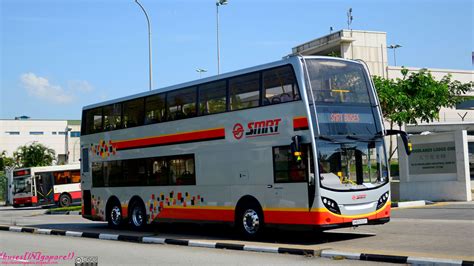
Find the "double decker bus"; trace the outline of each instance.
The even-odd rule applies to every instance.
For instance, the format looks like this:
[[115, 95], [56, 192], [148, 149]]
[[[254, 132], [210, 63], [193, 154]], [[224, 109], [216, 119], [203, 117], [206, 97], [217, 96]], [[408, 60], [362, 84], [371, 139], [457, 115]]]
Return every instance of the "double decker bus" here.
[[225, 222], [234, 224], [246, 237], [256, 236], [267, 225], [301, 225], [327, 229], [339, 227], [387, 223], [390, 216], [390, 188], [384, 137], [388, 134], [400, 133], [408, 148], [407, 137], [405, 133], [384, 130], [379, 102], [365, 63], [329, 57], [311, 57], [291, 56], [276, 62], [83, 107], [81, 138], [83, 208], [82, 215], [87, 219], [105, 221], [113, 228], [128, 224], [134, 229], [139, 229], [150, 223], [183, 221], [200, 222]]
[[81, 201], [80, 175], [80, 164], [72, 164], [68, 165], [49, 166], [41, 167], [35, 167], [16, 169], [13, 172], [13, 207], [37, 206], [42, 205], [56, 204], [63, 207], [71, 205], [72, 203]]

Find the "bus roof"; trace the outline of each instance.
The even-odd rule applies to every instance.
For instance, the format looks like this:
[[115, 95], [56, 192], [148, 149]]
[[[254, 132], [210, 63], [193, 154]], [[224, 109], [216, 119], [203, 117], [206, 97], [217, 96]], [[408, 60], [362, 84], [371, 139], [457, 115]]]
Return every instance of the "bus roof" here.
[[324, 56], [309, 56], [289, 55], [280, 60], [256, 66], [230, 72], [201, 79], [174, 85], [162, 88], [130, 95], [123, 97], [88, 105], [83, 107], [83, 110], [86, 110], [111, 104], [125, 101], [146, 96], [153, 95], [160, 93], [193, 86], [227, 78], [241, 75], [252, 72], [275, 67], [287, 64], [292, 64], [298, 62], [300, 58], [311, 59], [329, 59], [347, 61], [352, 61], [357, 63], [361, 62], [341, 58]]

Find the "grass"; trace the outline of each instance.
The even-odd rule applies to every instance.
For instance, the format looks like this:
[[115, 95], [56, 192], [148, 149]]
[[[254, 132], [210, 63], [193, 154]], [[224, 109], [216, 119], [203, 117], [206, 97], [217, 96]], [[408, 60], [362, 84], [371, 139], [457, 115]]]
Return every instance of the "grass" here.
[[80, 211], [82, 210], [82, 206], [70, 206], [68, 207], [61, 207], [48, 209], [46, 213], [48, 214], [56, 212], [60, 212], [75, 211]]

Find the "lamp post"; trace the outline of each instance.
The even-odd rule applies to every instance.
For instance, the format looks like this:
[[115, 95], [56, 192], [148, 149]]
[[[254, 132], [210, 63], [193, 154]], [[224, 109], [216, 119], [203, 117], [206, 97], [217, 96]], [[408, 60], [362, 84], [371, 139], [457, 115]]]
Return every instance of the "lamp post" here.
[[148, 31], [148, 35], [149, 53], [149, 89], [151, 92], [152, 86], [152, 57], [151, 38], [151, 27], [149, 17], [146, 11], [142, 5], [137, 1], [139, 0], [135, 0], [135, 1], [140, 7], [144, 13], [146, 17], [147, 21]]
[[65, 130], [65, 164], [68, 164], [69, 162], [69, 133], [72, 129], [73, 128], [66, 127]]
[[394, 61], [394, 65], [397, 66], [396, 59], [396, 49], [402, 47], [402, 46], [398, 44], [392, 45], [394, 44], [387, 46], [387, 48], [392, 49], [393, 49]]
[[226, 0], [216, 0], [216, 12], [217, 30], [217, 66], [218, 76], [220, 73], [220, 53], [219, 36], [219, 6], [228, 4], [228, 1]]
[[202, 73], [208, 72], [206, 71], [208, 70], [199, 68], [195, 70], [197, 71], [195, 72], [198, 72], [201, 79], [202, 76]]

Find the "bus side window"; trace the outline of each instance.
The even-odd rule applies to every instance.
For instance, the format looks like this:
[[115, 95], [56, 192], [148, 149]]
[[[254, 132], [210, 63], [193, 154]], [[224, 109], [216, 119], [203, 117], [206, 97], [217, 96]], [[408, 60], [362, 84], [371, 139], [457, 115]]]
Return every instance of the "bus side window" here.
[[108, 131], [122, 128], [121, 117], [121, 105], [122, 104], [118, 103], [117, 104], [113, 104], [106, 106], [103, 107], [103, 127], [104, 131]]
[[165, 95], [163, 92], [162, 94], [154, 95], [145, 98], [145, 124], [149, 124], [162, 122], [166, 121]]
[[176, 91], [169, 92], [167, 96], [167, 100], [168, 114], [169, 120], [177, 120], [187, 118], [195, 117], [197, 113], [196, 112], [196, 101], [197, 103], [196, 87], [191, 87], [193, 88], [188, 88]]
[[259, 106], [260, 98], [260, 73], [252, 73], [230, 79], [229, 82], [230, 106], [230, 111], [244, 109]]
[[225, 112], [226, 110], [226, 80], [214, 82], [200, 86], [199, 87], [199, 115], [204, 115]]
[[83, 122], [85, 126], [84, 127], [85, 134], [90, 134], [100, 132], [103, 130], [102, 123], [102, 108], [100, 107], [98, 108], [97, 108], [85, 111], [85, 121]]
[[144, 121], [144, 99], [142, 98], [141, 98], [129, 101], [123, 103], [123, 115], [122, 119], [123, 123], [123, 128], [127, 128], [132, 127], [139, 126], [143, 125]]
[[[308, 180], [308, 171], [307, 167], [308, 157], [305, 151], [299, 158], [291, 153], [291, 149], [290, 146], [281, 146], [279, 147], [274, 147], [273, 150], [274, 179], [275, 183], [305, 182]], [[303, 151], [307, 150], [304, 145], [302, 149]]]
[[263, 82], [265, 95], [263, 104], [266, 105], [298, 100], [298, 88], [296, 80], [293, 72], [291, 66], [284, 66], [263, 72]]

